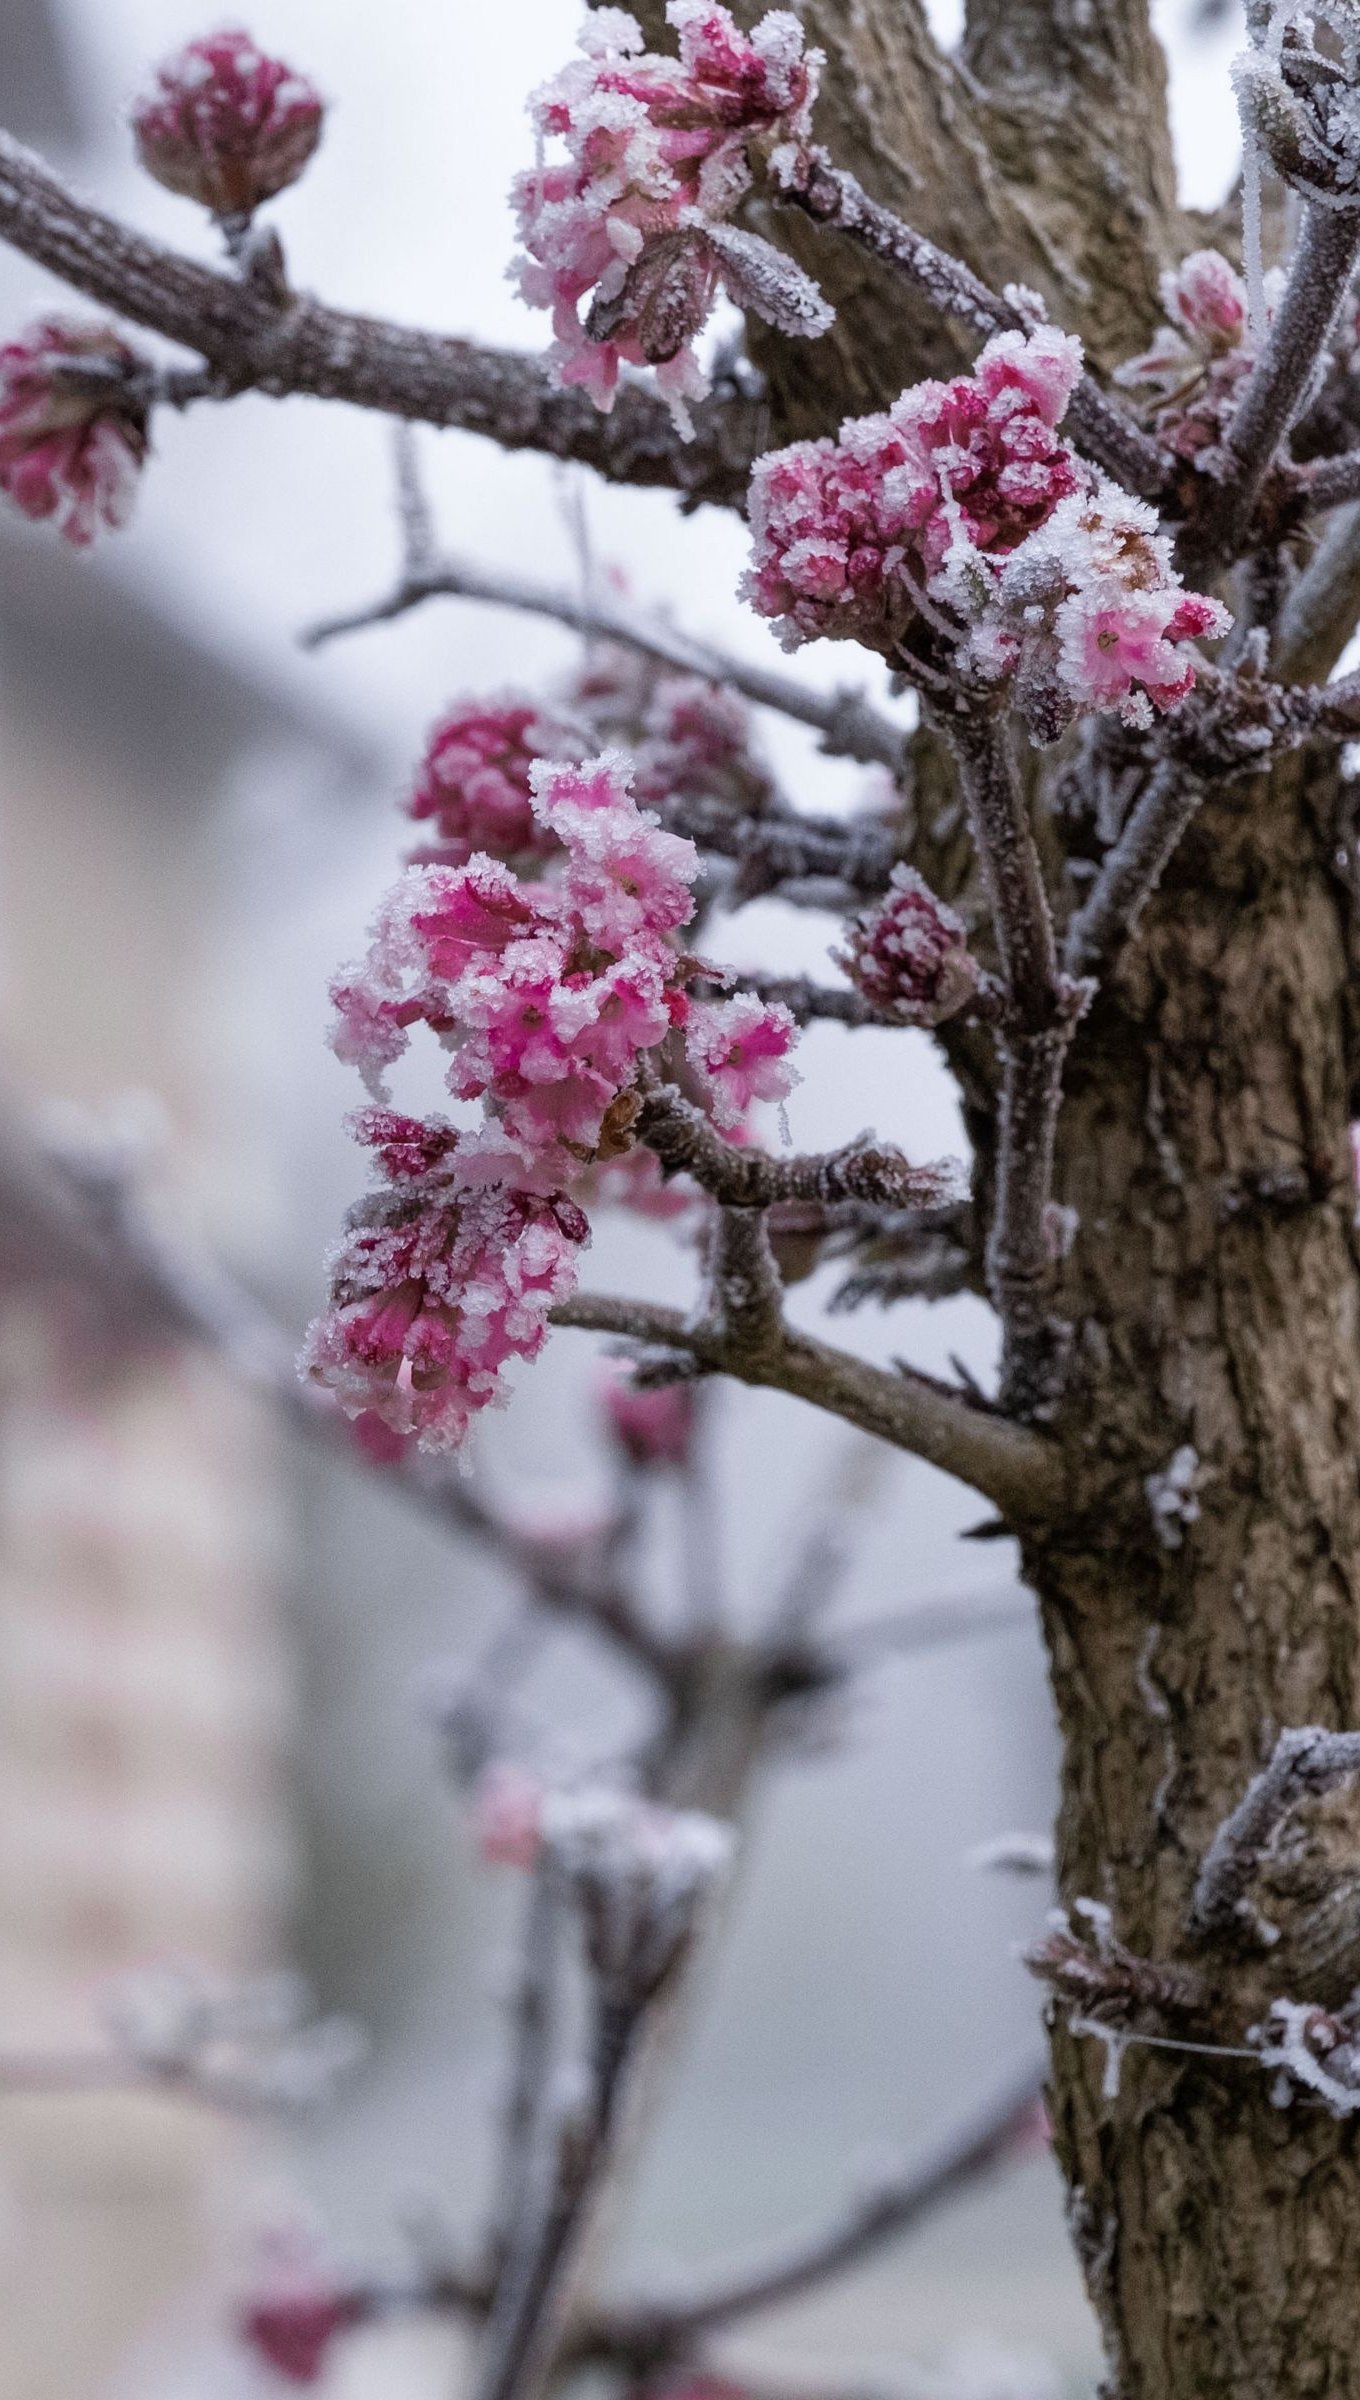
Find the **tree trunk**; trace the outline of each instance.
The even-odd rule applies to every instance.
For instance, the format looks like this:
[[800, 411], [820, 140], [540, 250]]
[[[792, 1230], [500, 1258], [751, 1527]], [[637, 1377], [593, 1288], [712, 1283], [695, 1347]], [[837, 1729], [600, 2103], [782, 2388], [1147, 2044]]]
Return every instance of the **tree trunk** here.
[[[1075, 1327], [1074, 1376], [1062, 1430], [1071, 1473], [1071, 1511], [1025, 1560], [1041, 1597], [1064, 1747], [1058, 1864], [1062, 1897], [1107, 1903], [1118, 1938], [1150, 1958], [1196, 1964], [1214, 1986], [1221, 2041], [1238, 2044], [1275, 1995], [1336, 2005], [1360, 1979], [1360, 1805], [1350, 1793], [1302, 1810], [1291, 1862], [1274, 1869], [1266, 1913], [1281, 1931], [1272, 1949], [1192, 1943], [1186, 1909], [1207, 1843], [1287, 1725], [1356, 1726], [1360, 1567], [1360, 1310], [1349, 1145], [1347, 898], [1337, 865], [1335, 772], [1302, 758], [1273, 780], [1221, 794], [1192, 827], [1122, 973], [1103, 992], [1075, 1047], [1060, 1138], [1057, 1197], [1080, 1212], [1063, 1304]], [[1078, 2248], [1109, 2347], [1110, 2390], [1124, 2400], [1287, 2400], [1360, 2393], [1360, 2129], [1299, 2098], [1280, 2108], [1260, 2065], [1130, 2047], [1110, 2097], [1101, 2043], [1054, 2027], [1054, 2117]], [[1147, 1485], [1186, 1444], [1197, 1454], [1196, 1519], [1165, 1515], [1160, 1536]]]

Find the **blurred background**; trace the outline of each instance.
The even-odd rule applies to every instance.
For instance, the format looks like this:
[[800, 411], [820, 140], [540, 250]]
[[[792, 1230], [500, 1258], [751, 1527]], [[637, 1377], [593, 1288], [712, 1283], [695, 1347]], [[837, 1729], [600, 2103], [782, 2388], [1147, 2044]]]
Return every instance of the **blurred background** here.
[[[261, 2388], [221, 2330], [261, 2227], [307, 2225], [339, 2264], [397, 2271], [431, 2215], [470, 2240], [485, 2196], [519, 1879], [481, 1866], [421, 1698], [431, 1665], [472, 1657], [514, 1604], [505, 1574], [346, 1466], [302, 1445], [204, 1353], [147, 1346], [74, 1304], [0, 1173], [0, 2061], [96, 2041], [109, 1979], [166, 1958], [229, 1974], [300, 1964], [320, 2004], [364, 2023], [368, 2061], [302, 2130], [268, 2131], [145, 2093], [27, 2097], [0, 2089], [0, 2400], [221, 2400]], [[133, 529], [84, 561], [6, 517], [0, 525], [0, 1062], [4, 1118], [68, 1135], [78, 1109], [123, 1149], [186, 1241], [215, 1253], [297, 1333], [322, 1295], [321, 1257], [361, 1179], [341, 1122], [356, 1093], [324, 1047], [326, 984], [397, 868], [403, 834], [394, 810], [432, 719], [452, 696], [544, 683], [572, 667], [572, 639], [535, 621], [449, 601], [311, 656], [296, 641], [308, 620], [378, 597], [397, 564], [388, 430], [351, 411], [252, 397], [161, 421]], [[758, 1794], [729, 1940], [703, 1994], [612, 2268], [634, 2286], [822, 2217], [872, 2155], [931, 2135], [1034, 2044], [1039, 2002], [1013, 1951], [1042, 1913], [1044, 1888], [969, 1869], [971, 1847], [1051, 1820], [1054, 1749], [1037, 1635], [1023, 1609], [1001, 1631], [884, 1665], [817, 1752], [775, 1764]], [[295, 279], [340, 303], [534, 348], [543, 334], [509, 292], [507, 181], [526, 156], [525, 93], [567, 53], [574, 11], [552, 0], [481, 11], [421, 1], [258, 0], [250, 30], [318, 80], [334, 110], [316, 163], [276, 214]], [[729, 2356], [753, 2371], [884, 2385], [923, 2368], [980, 2400], [1042, 2400], [1092, 2388], [1097, 2344], [1065, 2242], [1056, 2174], [1039, 2156], [958, 2202], [902, 2250], [803, 2306], [753, 2321]], [[587, 547], [695, 631], [762, 659], [773, 646], [733, 598], [744, 542], [734, 519], [616, 492], [459, 435], [421, 435], [419, 454], [444, 537], [467, 554], [571, 581]], [[207, 251], [207, 226], [135, 170], [121, 113], [147, 62], [206, 27], [195, 0], [5, 0], [0, 13], [0, 119], [109, 205], [182, 247]], [[722, 1390], [709, 1431], [718, 1567], [732, 1606], [750, 1621], [845, 1460], [846, 1431], [779, 1397]], [[919, 1464], [891, 1459], [861, 1520], [837, 1618], [1017, 1592], [1009, 1545], [961, 1541], [980, 1504]], [[818, 1148], [872, 1126], [919, 1157], [963, 1148], [952, 1096], [925, 1038], [816, 1027], [803, 1040], [793, 1139]], [[564, 1334], [477, 1441], [477, 1475], [521, 1509], [590, 1504], [607, 1489], [588, 1338]], [[1231, 10], [1200, 26], [1163, 7], [1188, 199], [1216, 202], [1236, 169], [1226, 65], [1239, 33]], [[577, 1634], [545, 1643], [528, 1696], [583, 1754], [615, 1737], [637, 1697]], [[458, 2388], [453, 2334], [399, 2323], [343, 2344], [329, 2390], [413, 2400]], [[992, 1372], [987, 1313], [958, 1301], [854, 1319], [849, 1338], [874, 1356]], [[602, 1218], [588, 1281], [683, 1299], [692, 1267], [662, 1231]], [[760, 903], [721, 931], [728, 956], [824, 971], [829, 921]], [[758, 732], [787, 790], [821, 809], [851, 804], [860, 783], [782, 723]], [[34, 269], [0, 252], [0, 325], [66, 302]], [[843, 663], [809, 652], [799, 666], [831, 685]], [[794, 1304], [813, 1323], [827, 1295], [815, 1280]]]

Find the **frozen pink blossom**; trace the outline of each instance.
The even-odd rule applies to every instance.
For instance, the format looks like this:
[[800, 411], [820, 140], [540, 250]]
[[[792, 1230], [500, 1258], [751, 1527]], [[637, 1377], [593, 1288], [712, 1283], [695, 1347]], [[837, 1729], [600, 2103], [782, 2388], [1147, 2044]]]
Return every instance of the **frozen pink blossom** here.
[[268, 55], [241, 29], [228, 29], [196, 40], [160, 64], [146, 93], [133, 106], [131, 119], [139, 160], [154, 178], [175, 193], [194, 199], [221, 218], [243, 218], [298, 178], [320, 141], [324, 109], [314, 85], [284, 62]]
[[49, 318], [36, 323], [0, 349], [0, 487], [28, 518], [51, 521], [72, 546], [88, 547], [101, 526], [116, 530], [128, 521], [147, 448], [146, 409], [131, 380], [140, 362], [111, 326]]
[[978, 970], [967, 944], [967, 932], [962, 919], [933, 893], [918, 872], [904, 865], [895, 868], [886, 895], [848, 923], [844, 949], [834, 954], [854, 985], [885, 1021], [922, 1026], [936, 1026], [967, 1004], [977, 990]]
[[476, 851], [514, 863], [522, 872], [557, 851], [556, 837], [534, 817], [529, 774], [536, 761], [580, 756], [580, 738], [533, 702], [508, 695], [482, 701], [456, 703], [432, 729], [406, 814], [428, 828], [432, 841], [413, 854], [412, 863], [466, 864]]
[[543, 1783], [527, 1769], [509, 1760], [492, 1760], [482, 1772], [472, 1800], [472, 1824], [478, 1853], [484, 1863], [530, 1870], [536, 1865], [542, 1847], [542, 1820], [545, 1796]]
[[573, 1288], [576, 1254], [589, 1229], [570, 1186], [629, 1151], [639, 1108], [639, 1064], [683, 1037], [693, 1078], [720, 1125], [738, 1125], [754, 1097], [782, 1097], [791, 1083], [792, 1017], [751, 998], [695, 1005], [689, 987], [699, 965], [675, 940], [692, 913], [698, 852], [635, 804], [627, 762], [616, 752], [583, 763], [535, 761], [528, 774], [534, 823], [560, 846], [540, 880], [526, 884], [509, 864], [476, 852], [464, 865], [412, 868], [379, 908], [366, 960], [336, 979], [334, 1047], [382, 1098], [382, 1077], [423, 1023], [451, 1055], [445, 1081], [457, 1101], [481, 1104], [482, 1124], [472, 1131], [381, 1105], [360, 1113], [354, 1129], [381, 1166], [386, 1186], [359, 1204], [331, 1263], [331, 1306], [310, 1330], [301, 1365], [354, 1416], [366, 1412], [430, 1447], [456, 1447], [474, 1413], [498, 1397], [503, 1366], [540, 1348], [552, 1306]]
[[770, 618], [788, 649], [819, 636], [849, 637], [891, 654], [948, 564], [960, 552], [998, 558], [1014, 550], [1083, 480], [1076, 454], [1055, 432], [1081, 368], [1080, 344], [1046, 325], [1028, 335], [1002, 334], [986, 344], [973, 375], [913, 386], [884, 414], [847, 421], [836, 438], [795, 444], [756, 462], [749, 501], [754, 560], [741, 589], [758, 613]]
[[798, 1079], [789, 1055], [797, 1039], [797, 1025], [788, 1009], [779, 1003], [767, 1003], [754, 994], [738, 994], [727, 1000], [693, 1003], [686, 1028], [686, 1057], [716, 1124], [728, 1132], [740, 1127], [754, 1101], [784, 1101]]
[[678, 35], [679, 57], [646, 53], [638, 24], [620, 8], [598, 9], [580, 41], [583, 53], [537, 93], [530, 107], [540, 152], [554, 139], [565, 144], [566, 160], [540, 163], [516, 179], [513, 195], [523, 253], [514, 272], [523, 298], [552, 311], [556, 369], [564, 384], [580, 383], [603, 409], [610, 408], [622, 363], [651, 366], [682, 430], [688, 430], [687, 404], [708, 388], [691, 345], [710, 313], [719, 284], [788, 332], [824, 332], [832, 314], [796, 262], [762, 239], [725, 222], [753, 180], [747, 150], [757, 140], [771, 153], [806, 143], [821, 56], [805, 50], [799, 21], [788, 12], [770, 11], [746, 37], [715, 0], [669, 0], [666, 17]]
[[1219, 252], [1205, 249], [1191, 254], [1161, 277], [1161, 296], [1167, 318], [1146, 350], [1117, 368], [1115, 380], [1133, 389], [1145, 388], [1152, 399], [1152, 420], [1158, 436], [1177, 456], [1194, 462], [1201, 471], [1214, 472], [1222, 457], [1220, 445], [1256, 355], [1250, 332], [1246, 283]]
[[382, 1110], [361, 1113], [354, 1128], [390, 1174], [389, 1184], [356, 1205], [331, 1260], [330, 1306], [310, 1327], [300, 1363], [305, 1376], [333, 1392], [349, 1415], [373, 1414], [399, 1435], [417, 1434], [425, 1449], [457, 1448], [474, 1414], [500, 1398], [502, 1369], [514, 1357], [533, 1358], [546, 1340], [550, 1309], [574, 1288], [577, 1254], [589, 1235], [584, 1214], [564, 1193], [532, 1193], [509, 1180], [516, 1162], [456, 1135], [439, 1141], [437, 1161], [423, 1177], [406, 1173], [408, 1155], [419, 1143], [420, 1123]]
[[1070, 499], [1004, 569], [999, 584], [1000, 619], [1014, 645], [1018, 705], [1030, 718], [1036, 738], [1050, 738], [1077, 712], [1116, 709], [1127, 724], [1140, 728], [1185, 697], [1194, 684], [1196, 661], [1190, 642], [1224, 635], [1232, 620], [1221, 602], [1184, 589], [1171, 563], [1171, 547], [1152, 508], [1101, 480], [1090, 493]]
[[601, 1378], [600, 1397], [605, 1423], [614, 1443], [631, 1464], [639, 1468], [684, 1467], [689, 1460], [696, 1422], [695, 1394], [692, 1385], [680, 1381], [655, 1388], [640, 1386], [627, 1371], [609, 1368]]

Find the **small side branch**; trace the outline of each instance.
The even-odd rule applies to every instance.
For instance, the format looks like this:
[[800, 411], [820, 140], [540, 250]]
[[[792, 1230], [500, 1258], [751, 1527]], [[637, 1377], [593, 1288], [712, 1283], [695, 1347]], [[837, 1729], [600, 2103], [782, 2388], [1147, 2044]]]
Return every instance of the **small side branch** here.
[[1172, 758], [1156, 765], [1115, 843], [1105, 857], [1089, 895], [1068, 926], [1064, 956], [1065, 970], [1073, 977], [1100, 976], [1108, 969], [1134, 930], [1165, 869], [1203, 799], [1203, 786], [1191, 771]]
[[677, 671], [725, 685], [754, 703], [816, 730], [825, 753], [887, 767], [896, 778], [904, 772], [910, 736], [853, 689], [824, 696], [787, 675], [755, 665], [693, 639], [646, 612], [617, 606], [600, 594], [585, 596], [455, 557], [443, 556], [433, 561], [410, 563], [392, 594], [366, 609], [316, 624], [301, 635], [304, 646], [314, 649], [344, 634], [391, 621], [437, 597], [459, 598], [538, 615], [579, 633], [620, 643]]
[[[681, 2354], [702, 2338], [748, 2316], [805, 2294], [910, 2234], [940, 2206], [1037, 2139], [1046, 2070], [1035, 2061], [1011, 2077], [998, 2092], [903, 2171], [856, 2195], [832, 2223], [779, 2251], [758, 2266], [720, 2279], [680, 2302], [636, 2311], [639, 2337], [648, 2329], [661, 2356]], [[629, 2311], [620, 2311], [614, 2328], [626, 2343]]]
[[1023, 1416], [1042, 1413], [1052, 1397], [1061, 1334], [1048, 1309], [1052, 1270], [1048, 1222], [1056, 1126], [1067, 1050], [1088, 994], [1087, 988], [1059, 975], [1050, 910], [1010, 740], [1003, 721], [984, 707], [969, 706], [940, 714], [939, 725], [954, 752], [990, 905], [1001, 968], [1002, 996], [997, 1020], [1002, 1086], [994, 1210], [988, 1257], [989, 1282], [1004, 1334], [1003, 1394], [1007, 1406]]
[[1239, 1804], [1219, 1828], [1207, 1852], [1192, 1896], [1190, 1928], [1202, 1941], [1255, 1927], [1247, 1896], [1250, 1885], [1278, 1829], [1303, 1799], [1322, 1794], [1360, 1772], [1360, 1733], [1311, 1728], [1288, 1729], [1280, 1735], [1269, 1763], [1252, 1781]]
[[654, 1151], [668, 1174], [686, 1173], [725, 1208], [757, 1211], [785, 1201], [834, 1204], [851, 1201], [892, 1209], [952, 1209], [959, 1203], [959, 1175], [951, 1161], [915, 1167], [897, 1150], [862, 1141], [831, 1152], [777, 1157], [758, 1149], [738, 1147], [717, 1133], [710, 1120], [671, 1085], [649, 1090], [642, 1102], [637, 1127], [640, 1138]]

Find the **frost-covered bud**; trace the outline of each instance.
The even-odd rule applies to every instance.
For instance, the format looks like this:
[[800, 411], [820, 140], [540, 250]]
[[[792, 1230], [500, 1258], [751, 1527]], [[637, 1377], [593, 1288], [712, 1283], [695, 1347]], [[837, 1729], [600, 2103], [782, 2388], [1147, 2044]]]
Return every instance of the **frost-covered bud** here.
[[479, 1779], [472, 1801], [472, 1826], [478, 1853], [485, 1864], [510, 1866], [524, 1871], [534, 1868], [542, 1847], [542, 1824], [546, 1795], [541, 1780], [516, 1762], [501, 1759], [490, 1762]]
[[967, 930], [958, 914], [938, 899], [916, 870], [899, 864], [883, 898], [849, 922], [844, 948], [833, 954], [859, 992], [886, 1022], [934, 1027], [964, 1007], [978, 989], [978, 968], [968, 948]]
[[40, 321], [0, 348], [0, 487], [31, 520], [50, 520], [73, 547], [87, 547], [100, 527], [118, 529], [128, 521], [147, 450], [146, 409], [132, 381], [140, 361], [111, 326], [52, 318]]
[[[1234, 60], [1231, 71], [1246, 143], [1257, 147], [1286, 186], [1323, 205], [1353, 207], [1360, 203], [1360, 99], [1351, 65], [1314, 48], [1295, 28], [1295, 38], [1278, 49], [1251, 48]], [[1325, 21], [1329, 12], [1319, 8], [1317, 14]]]
[[[1223, 466], [1222, 442], [1257, 354], [1249, 331], [1247, 287], [1220, 252], [1204, 250], [1192, 253], [1162, 276], [1160, 290], [1166, 317], [1148, 348], [1116, 369], [1115, 381], [1153, 396], [1152, 419], [1158, 437], [1181, 458], [1193, 461], [1201, 472], [1217, 473]], [[1271, 277], [1266, 296], [1269, 310]]]
[[688, 1463], [696, 1422], [695, 1395], [691, 1384], [679, 1381], [654, 1387], [639, 1386], [626, 1370], [611, 1369], [601, 1378], [600, 1397], [604, 1420], [611, 1439], [625, 1458], [637, 1468], [683, 1467]]
[[284, 62], [268, 55], [241, 29], [228, 29], [194, 41], [160, 65], [147, 92], [132, 106], [131, 121], [140, 162], [157, 181], [175, 193], [195, 200], [221, 218], [243, 218], [298, 178], [320, 141], [324, 108], [315, 86]]
[[530, 768], [541, 760], [580, 757], [580, 740], [547, 712], [512, 694], [484, 700], [456, 702], [432, 729], [406, 812], [429, 831], [431, 841], [412, 855], [412, 863], [464, 864], [477, 852], [515, 864], [522, 871], [558, 852], [559, 844], [533, 814]]
[[359, 2309], [353, 2296], [322, 2289], [301, 2289], [259, 2299], [242, 2311], [238, 2328], [244, 2346], [286, 2382], [303, 2387], [319, 2385], [328, 2365], [336, 2338], [358, 2321]]
[[553, 1795], [543, 1811], [543, 1837], [574, 1892], [581, 1911], [588, 1957], [606, 1995], [615, 2003], [633, 2007], [651, 1998], [675, 1968], [694, 1934], [703, 1905], [729, 1867], [735, 1840], [730, 1827], [698, 1811], [671, 1811], [619, 1790], [600, 1787]]

